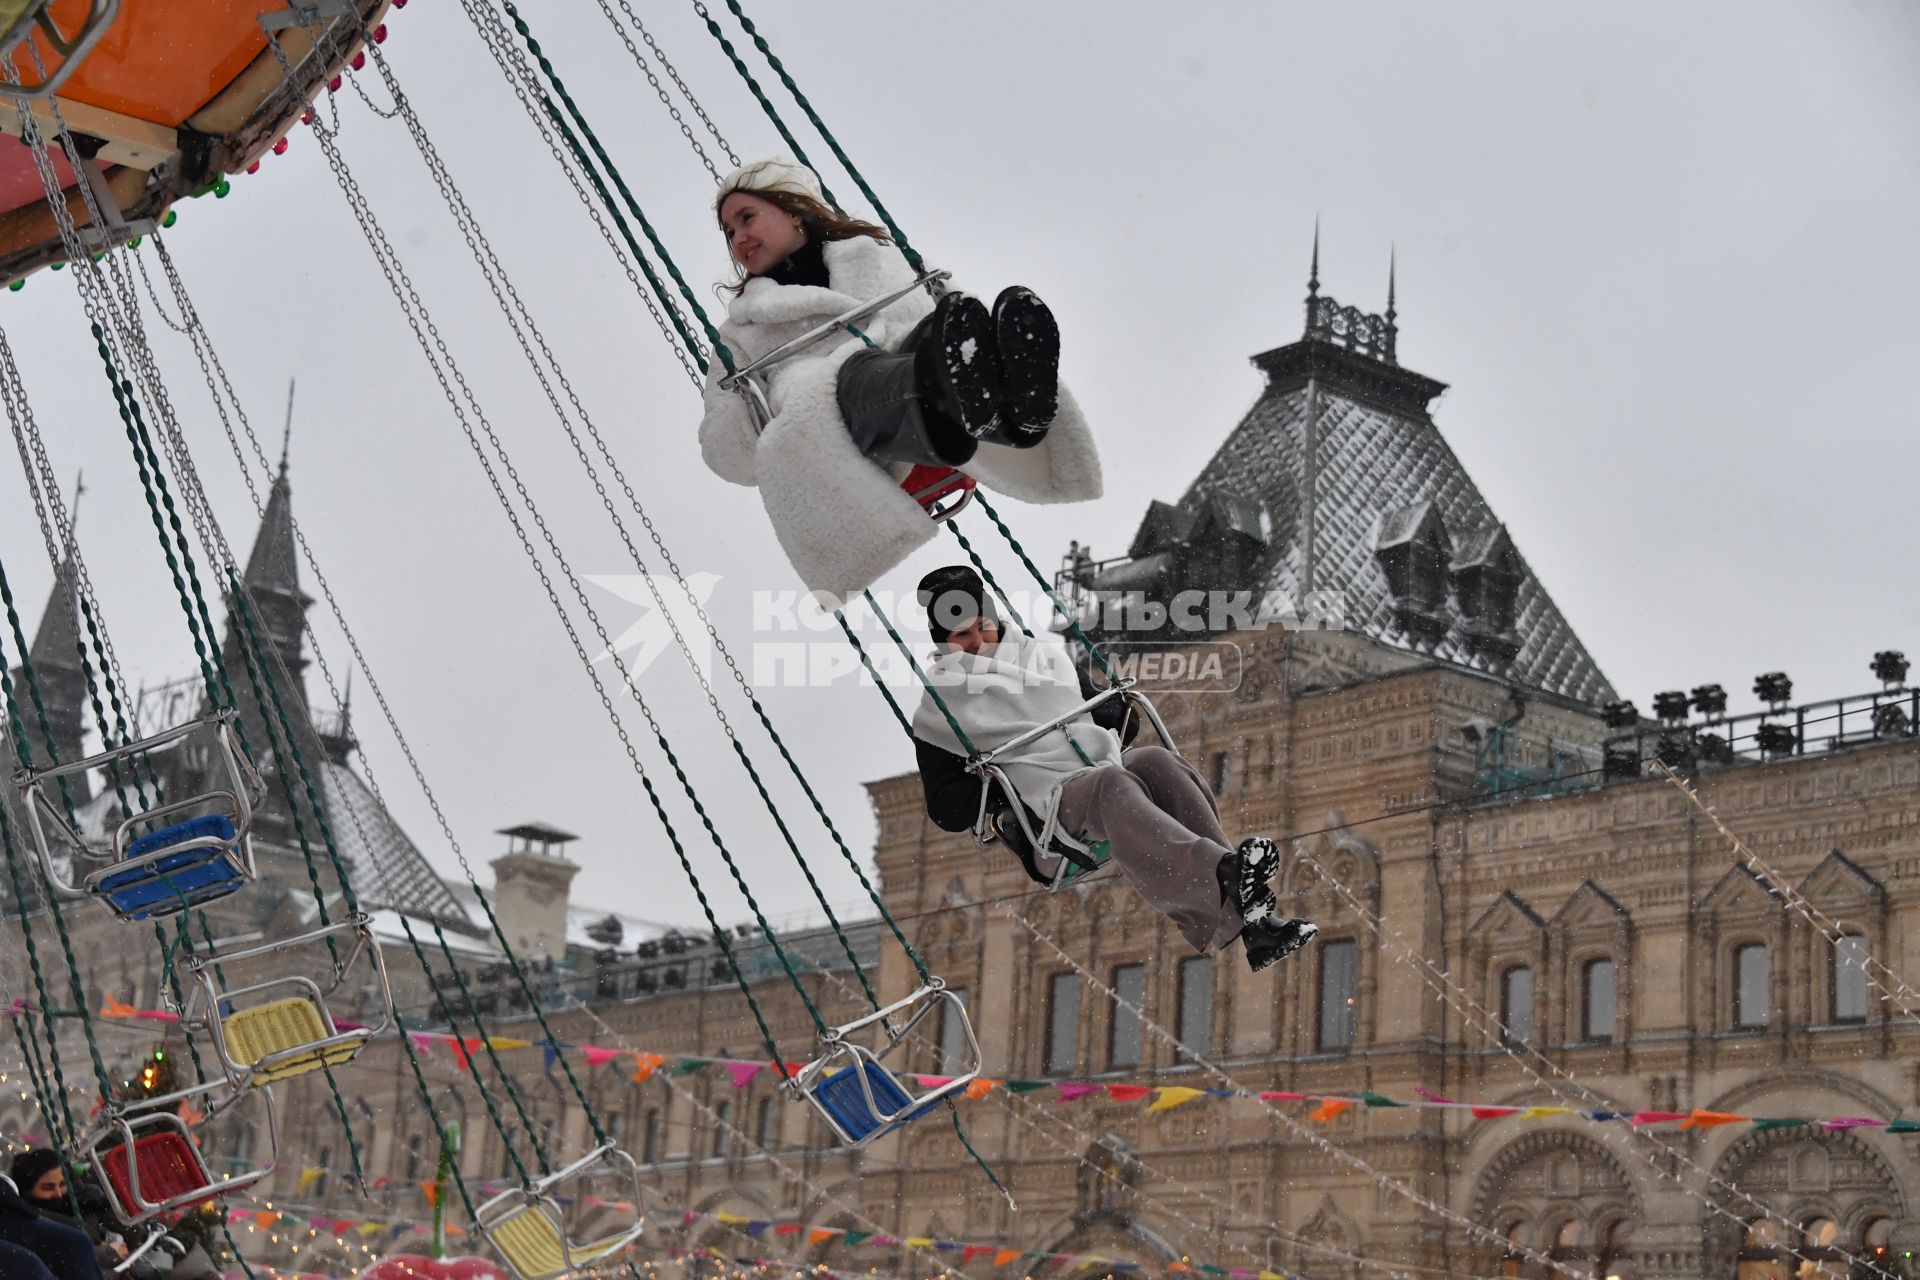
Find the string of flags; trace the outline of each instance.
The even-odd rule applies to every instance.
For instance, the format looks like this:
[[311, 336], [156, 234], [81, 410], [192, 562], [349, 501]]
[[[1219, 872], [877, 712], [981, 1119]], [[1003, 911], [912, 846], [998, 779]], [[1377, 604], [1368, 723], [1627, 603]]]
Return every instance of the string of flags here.
[[[1142, 1104], [1149, 1113], [1165, 1112], [1202, 1098], [1245, 1098], [1312, 1106], [1307, 1118], [1324, 1124], [1353, 1109], [1442, 1109], [1465, 1113], [1475, 1120], [1576, 1118], [1598, 1123], [1619, 1122], [1638, 1127], [1675, 1126], [1684, 1131], [1739, 1124], [1756, 1131], [1805, 1126], [1830, 1131], [1876, 1128], [1891, 1134], [1920, 1133], [1920, 1119], [1887, 1119], [1859, 1116], [1815, 1117], [1760, 1116], [1704, 1109], [1674, 1110], [1612, 1110], [1556, 1106], [1491, 1104], [1458, 1100], [1415, 1086], [1412, 1098], [1394, 1098], [1373, 1091], [1309, 1092], [1215, 1088], [1123, 1082], [979, 1077], [969, 1083], [964, 1096], [977, 1101], [999, 1088], [1017, 1096], [1050, 1092], [1056, 1105], [1090, 1100]], [[683, 1078], [716, 1069], [725, 1073], [734, 1090], [744, 1090], [766, 1070], [787, 1077], [800, 1071], [802, 1063], [703, 1055], [679, 1055], [499, 1036], [479, 1037], [409, 1029], [405, 1034], [422, 1055], [444, 1047], [464, 1069], [483, 1047], [498, 1052], [540, 1048], [550, 1071], [562, 1053], [577, 1053], [588, 1068], [600, 1068], [623, 1058], [633, 1061], [632, 1082], [645, 1083], [657, 1074]], [[177, 1015], [157, 1010], [139, 1010], [115, 1000], [106, 995], [101, 1017], [177, 1021]], [[950, 1084], [952, 1076], [920, 1074], [906, 1076], [925, 1090]], [[343, 1031], [356, 1025], [340, 1021]]]

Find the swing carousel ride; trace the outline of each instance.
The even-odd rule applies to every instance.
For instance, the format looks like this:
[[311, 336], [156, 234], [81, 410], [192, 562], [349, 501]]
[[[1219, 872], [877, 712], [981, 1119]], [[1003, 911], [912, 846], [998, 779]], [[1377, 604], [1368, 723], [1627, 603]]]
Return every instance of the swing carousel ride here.
[[[943, 1110], [971, 1155], [957, 1102], [980, 1095], [981, 1056], [963, 999], [940, 980], [881, 898], [720, 636], [511, 280], [382, 49], [394, 14], [379, 0], [0, 0], [0, 273], [14, 290], [45, 268], [71, 281], [90, 323], [88, 350], [124, 434], [199, 670], [195, 706], [164, 724], [141, 723], [1, 323], [0, 386], [52, 567], [72, 588], [82, 628], [75, 645], [98, 750], [82, 756], [57, 740], [0, 565], [12, 631], [0, 639], [7, 747], [17, 768], [0, 813], [7, 891], [27, 963], [10, 1019], [46, 1134], [73, 1164], [88, 1167], [123, 1223], [164, 1222], [200, 1205], [245, 1205], [281, 1163], [283, 1095], [321, 1080], [359, 1177], [361, 1136], [335, 1082], [376, 1041], [403, 1055], [420, 1105], [408, 1115], [444, 1154], [457, 1146], [456, 1126], [423, 1071], [416, 1036], [402, 1033], [389, 967], [416, 966], [432, 991], [466, 982], [440, 923], [399, 917], [404, 939], [377, 938], [367, 903], [391, 896], [380, 867], [342, 852], [361, 815], [328, 799], [321, 740], [267, 631], [275, 602], [257, 597], [221, 528], [149, 340], [135, 278], [156, 261], [244, 469], [247, 449], [269, 470], [165, 237], [183, 198], [220, 196], [303, 125], [317, 143], [449, 409], [562, 623], [679, 871], [699, 895], [714, 944], [787, 1096], [811, 1108], [838, 1142], [861, 1147]], [[705, 624], [726, 672], [706, 699], [797, 865], [807, 871], [807, 847], [828, 845], [858, 880], [913, 976], [908, 990], [883, 996], [811, 871], [806, 878], [849, 963], [866, 1013], [831, 1022], [758, 901], [728, 839], [733, 817], [706, 808], [665, 727], [628, 672], [557, 536], [523, 488], [508, 502], [517, 470], [350, 166], [323, 104], [357, 74], [378, 76], [584, 470], [663, 614], [662, 591], [679, 591]], [[439, 1185], [518, 1280], [631, 1264], [650, 1189], [574, 1070], [529, 975], [479, 886], [331, 589], [324, 598], [433, 812], [591, 1138], [577, 1154], [505, 1116], [501, 1098], [527, 1117], [478, 1004], [441, 1004], [439, 1023], [469, 1048], [457, 1056], [512, 1162], [513, 1186], [488, 1195], [443, 1158]], [[514, 0], [459, 0], [515, 99], [697, 393], [711, 379], [765, 425], [772, 369], [801, 350], [845, 337], [899, 294], [866, 303], [750, 364], [738, 364], [670, 251], [620, 168]], [[102, 987], [72, 944], [71, 916], [105, 912], [143, 953], [191, 1055], [191, 1079], [152, 1094], [117, 1088], [95, 1036]], [[741, 47], [754, 49], [914, 270], [913, 290], [943, 291], [947, 274], [929, 267], [737, 2], [727, 0], [738, 36], [698, 2], [694, 10], [784, 149], [818, 171]], [[738, 158], [639, 17], [602, 8], [711, 180]], [[243, 942], [217, 941], [208, 916], [262, 888], [257, 842], [285, 849], [312, 892], [303, 927]], [[1017, 625], [1027, 627], [960, 525], [977, 510], [1050, 597], [1053, 589], [990, 501], [962, 473], [918, 467], [901, 487], [956, 536]], [[981, 784], [979, 842], [1036, 838], [1005, 772], [948, 717]], [[717, 868], [743, 895], [772, 969], [752, 972], [701, 887]], [[787, 1055], [762, 1004], [766, 982], [785, 980], [810, 1021], [817, 1048], [798, 1062]], [[755, 759], [770, 746], [812, 804], [810, 816], [784, 821]], [[954, 1066], [938, 1078], [900, 1068], [901, 1049], [938, 1027]], [[1488, 1230], [1361, 1162], [1386, 1191], [1480, 1239]], [[1118, 697], [1173, 745], [1145, 695], [1108, 669], [1109, 686], [1071, 716]], [[1062, 860], [1056, 888], [1106, 871], [1099, 848]], [[85, 1038], [95, 1097], [67, 1081], [74, 1030]], [[674, 822], [663, 794], [678, 789], [699, 817], [698, 832]], [[870, 592], [861, 599], [917, 672], [915, 656]], [[1063, 628], [1106, 664], [1061, 600], [1052, 598]], [[731, 725], [720, 694], [748, 709], [759, 730]], [[609, 652], [620, 688], [587, 656], [595, 639]], [[237, 1122], [266, 1138], [242, 1151], [228, 1137]], [[845, 613], [838, 614], [847, 642], [874, 667]], [[227, 639], [217, 636], [210, 597], [227, 608]], [[577, 1209], [589, 1199], [604, 1210], [588, 1231]], [[344, 711], [344, 693], [322, 659], [326, 687]], [[696, 674], [701, 668], [677, 625], [672, 635]], [[298, 547], [318, 582], [326, 582], [303, 536]], [[909, 735], [909, 712], [876, 680]], [[643, 765], [636, 736], [668, 766]]]

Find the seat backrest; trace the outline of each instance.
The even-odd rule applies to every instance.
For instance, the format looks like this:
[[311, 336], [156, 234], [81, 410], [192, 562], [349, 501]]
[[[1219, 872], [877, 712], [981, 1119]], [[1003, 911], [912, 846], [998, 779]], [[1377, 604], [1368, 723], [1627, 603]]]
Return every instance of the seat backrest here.
[[568, 1270], [565, 1245], [554, 1224], [537, 1205], [528, 1205], [510, 1213], [487, 1230], [497, 1251], [523, 1280], [547, 1280]]
[[139, 1199], [135, 1199], [127, 1143], [119, 1142], [105, 1152], [101, 1161], [116, 1199], [130, 1217], [142, 1211], [140, 1201], [155, 1205], [200, 1192], [207, 1193], [194, 1203], [213, 1198], [215, 1190], [204, 1165], [188, 1137], [177, 1130], [169, 1129], [136, 1138], [131, 1148], [139, 1180]]

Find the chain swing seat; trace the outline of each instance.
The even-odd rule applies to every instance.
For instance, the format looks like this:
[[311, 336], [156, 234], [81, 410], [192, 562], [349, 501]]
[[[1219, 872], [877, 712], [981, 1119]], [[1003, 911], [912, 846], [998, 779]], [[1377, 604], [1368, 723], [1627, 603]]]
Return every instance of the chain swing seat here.
[[[380, 950], [373, 940], [370, 917], [358, 912], [344, 921], [274, 942], [222, 954], [191, 954], [183, 961], [195, 985], [183, 1017], [189, 1026], [210, 1028], [220, 1066], [235, 1092], [350, 1063], [366, 1044], [393, 1024], [392, 989]], [[220, 969], [299, 950], [343, 936], [351, 939], [351, 946], [330, 952], [330, 976], [322, 983], [304, 973], [292, 973], [226, 989], [217, 976]], [[379, 1020], [371, 1025], [341, 1025], [329, 1004], [343, 993], [350, 975], [361, 972], [379, 1007]]]
[[132, 1227], [159, 1215], [196, 1206], [247, 1189], [269, 1177], [277, 1166], [278, 1128], [270, 1091], [256, 1091], [265, 1110], [268, 1156], [264, 1163], [236, 1175], [214, 1176], [205, 1160], [196, 1131], [179, 1112], [180, 1105], [205, 1098], [209, 1117], [230, 1105], [236, 1098], [227, 1082], [216, 1080], [131, 1104], [110, 1104], [101, 1127], [84, 1143], [87, 1159], [116, 1219]]
[[[920, 288], [936, 296], [944, 291], [950, 272], [934, 271], [921, 274], [912, 283], [846, 311], [785, 342], [753, 362], [720, 379], [719, 386], [742, 396], [757, 434], [764, 431], [774, 415], [769, 397], [768, 370], [844, 331], [872, 344], [857, 325]], [[976, 480], [952, 468], [917, 463], [902, 480], [899, 487], [922, 507], [936, 524], [953, 518], [972, 501]]]
[[[265, 782], [239, 749], [234, 711], [222, 708], [150, 736], [67, 764], [19, 770], [16, 777], [34, 846], [53, 891], [63, 898], [95, 897], [128, 923], [187, 911], [236, 892], [256, 877], [249, 836], [255, 811], [265, 798]], [[136, 760], [154, 762], [175, 751], [191, 753], [208, 774], [223, 775], [228, 786], [191, 795], [124, 818], [105, 841], [85, 837], [63, 816], [59, 782], [97, 770], [132, 772]], [[56, 856], [56, 846], [72, 852], [71, 860]]]
[[[1040, 843], [1030, 809], [996, 760], [1055, 731], [1115, 698], [1126, 703], [1129, 715], [1139, 713], [1151, 724], [1161, 743], [1177, 753], [1172, 735], [1149, 699], [1134, 688], [1133, 678], [1120, 677], [1074, 709], [1034, 726], [990, 751], [978, 752], [967, 761], [967, 768], [982, 779], [980, 804], [971, 835], [982, 847], [998, 842], [1024, 845], [1027, 850], [1039, 851]], [[1098, 841], [1081, 850], [1056, 838], [1047, 849], [1059, 859], [1047, 889], [1051, 892], [1107, 875], [1112, 870], [1109, 841]], [[996, 787], [1008, 802], [1007, 810], [995, 814], [990, 803]]]
[[[917, 1119], [942, 1102], [966, 1090], [981, 1071], [982, 1054], [961, 998], [935, 976], [908, 996], [849, 1023], [822, 1033], [823, 1052], [789, 1079], [786, 1086], [813, 1105], [843, 1144], [858, 1147]], [[931, 1087], [915, 1086], [894, 1073], [884, 1061], [924, 1018], [950, 1009], [956, 1016], [967, 1047], [961, 1072]], [[883, 1028], [888, 1042], [876, 1053], [851, 1038], [875, 1024]], [[893, 1016], [906, 1012], [906, 1021], [896, 1027]]]
[[[86, 0], [76, 15], [71, 2], [59, 5], [68, 19], [58, 24], [51, 13], [55, 0], [0, 0], [0, 64], [11, 64], [15, 79], [0, 91], [18, 99], [44, 99], [52, 96], [61, 88], [113, 22], [120, 10], [120, 0]], [[37, 32], [42, 52], [38, 61], [24, 51]], [[54, 57], [45, 56], [49, 49]]]
[[[486, 1200], [475, 1211], [475, 1224], [520, 1280], [552, 1280], [611, 1258], [639, 1238], [646, 1225], [637, 1212], [641, 1197], [638, 1165], [628, 1153], [608, 1141], [567, 1166]], [[636, 1216], [618, 1231], [590, 1241], [574, 1241], [565, 1224], [561, 1193], [604, 1167], [631, 1187], [630, 1201]]]

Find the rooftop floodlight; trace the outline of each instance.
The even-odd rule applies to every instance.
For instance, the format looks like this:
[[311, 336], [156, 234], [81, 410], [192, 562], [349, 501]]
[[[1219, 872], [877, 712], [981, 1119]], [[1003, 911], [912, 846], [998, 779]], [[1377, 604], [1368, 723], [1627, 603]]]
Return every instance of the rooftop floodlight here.
[[1888, 650], [1875, 653], [1871, 666], [1874, 675], [1890, 689], [1904, 685], [1910, 665], [1902, 651]]
[[1692, 735], [1684, 732], [1670, 732], [1661, 734], [1655, 756], [1661, 764], [1676, 770], [1686, 770], [1691, 768], [1697, 757], [1696, 745]]
[[1783, 707], [1791, 698], [1793, 685], [1791, 680], [1784, 672], [1770, 672], [1755, 677], [1753, 688], [1754, 695], [1777, 709]]
[[1735, 757], [1731, 744], [1724, 736], [1712, 733], [1703, 733], [1696, 738], [1701, 760], [1705, 763], [1725, 765], [1733, 763]]
[[1603, 764], [1603, 777], [1608, 780], [1633, 780], [1641, 775], [1641, 762], [1638, 750], [1633, 745], [1621, 746], [1609, 746], [1604, 749]]
[[1755, 732], [1756, 745], [1761, 752], [1770, 757], [1792, 754], [1798, 745], [1798, 736], [1790, 726], [1778, 724], [1762, 724]]
[[1691, 693], [1692, 705], [1695, 711], [1704, 716], [1711, 717], [1723, 715], [1726, 711], [1728, 699], [1726, 691], [1722, 685], [1714, 683], [1695, 687]]
[[1685, 692], [1676, 690], [1657, 693], [1654, 697], [1653, 703], [1656, 716], [1664, 723], [1677, 723], [1685, 721], [1688, 716], [1691, 703], [1689, 697]]
[[1601, 708], [1601, 716], [1606, 727], [1617, 729], [1631, 728], [1638, 722], [1639, 715], [1636, 705], [1629, 700], [1608, 702]]

